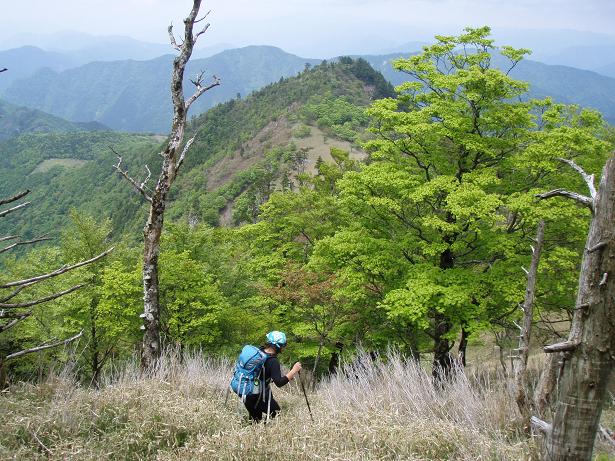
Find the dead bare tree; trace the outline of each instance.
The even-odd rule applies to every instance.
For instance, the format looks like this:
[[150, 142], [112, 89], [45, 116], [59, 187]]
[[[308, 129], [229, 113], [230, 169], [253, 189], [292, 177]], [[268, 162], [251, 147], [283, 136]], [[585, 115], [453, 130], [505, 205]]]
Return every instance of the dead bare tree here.
[[615, 154], [604, 166], [598, 192], [595, 188], [593, 175], [589, 175], [571, 160], [563, 160], [580, 173], [589, 188], [590, 197], [560, 189], [538, 195], [541, 199], [559, 196], [571, 198], [592, 211], [592, 217], [582, 261], [577, 297], [570, 331], [567, 341], [544, 347], [545, 353], [559, 354], [559, 382], [553, 423], [549, 424], [536, 417], [532, 418], [533, 425], [547, 435], [545, 458], [551, 460], [585, 460], [591, 458], [601, 412], [607, 393], [607, 383], [615, 363], [615, 237]]
[[[49, 272], [20, 280], [0, 282], [0, 333], [4, 333], [31, 316], [36, 306], [52, 301], [82, 288], [84, 284], [79, 284], [43, 297], [28, 298], [27, 293], [28, 288], [46, 280], [57, 277], [65, 273], [94, 262], [104, 257], [114, 249], [110, 248], [104, 252], [88, 260], [69, 265], [65, 265]], [[24, 355], [67, 344], [82, 336], [82, 331], [76, 335], [67, 339], [50, 341], [40, 345], [8, 354], [4, 356], [0, 354], [0, 387], [4, 387], [6, 383], [6, 375], [5, 366], [8, 361]], [[15, 242], [0, 249], [0, 255], [22, 245], [30, 245], [50, 238], [42, 237], [23, 241], [16, 235], [0, 236], [0, 242], [13, 241]], [[31, 192], [27, 190], [8, 198], [0, 200], [0, 206], [16, 203]], [[0, 218], [29, 206], [30, 202], [26, 201], [10, 207], [0, 212]]]
[[532, 257], [529, 271], [527, 271], [527, 282], [524, 302], [521, 306], [523, 314], [523, 321], [520, 327], [519, 345], [516, 356], [513, 360], [514, 377], [515, 385], [515, 398], [518, 406], [523, 416], [529, 417], [529, 409], [527, 391], [527, 366], [531, 336], [531, 331], [538, 267], [544, 241], [544, 222], [542, 219], [537, 226], [537, 233], [535, 241], [535, 246], [532, 246]]
[[143, 325], [144, 335], [142, 351], [142, 366], [146, 369], [156, 362], [161, 353], [160, 334], [160, 319], [158, 269], [158, 261], [164, 216], [168, 194], [188, 151], [194, 140], [194, 136], [182, 146], [188, 111], [191, 106], [202, 94], [220, 84], [220, 80], [214, 75], [211, 83], [204, 85], [202, 72], [192, 81], [196, 88], [195, 93], [186, 100], [184, 96], [183, 87], [184, 72], [198, 38], [208, 30], [209, 22], [195, 35], [192, 30], [195, 24], [204, 20], [209, 13], [197, 20], [201, 0], [193, 0], [193, 6], [189, 15], [184, 21], [184, 40], [178, 44], [174, 35], [172, 25], [167, 29], [172, 47], [179, 52], [173, 63], [171, 90], [174, 113], [169, 140], [161, 154], [163, 159], [160, 174], [154, 190], [150, 191], [146, 184], [150, 176], [148, 168], [148, 175], [144, 181], [135, 181], [121, 166], [122, 158], [118, 154], [118, 162], [115, 168], [121, 176], [128, 180], [150, 205], [149, 217], [144, 228], [143, 280], [144, 300]]

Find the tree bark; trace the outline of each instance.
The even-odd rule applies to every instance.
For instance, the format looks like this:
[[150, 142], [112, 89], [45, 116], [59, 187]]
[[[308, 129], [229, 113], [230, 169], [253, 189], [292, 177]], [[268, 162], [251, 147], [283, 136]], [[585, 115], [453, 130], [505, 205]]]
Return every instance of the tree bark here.
[[547, 440], [547, 460], [590, 460], [600, 416], [607, 389], [608, 380], [615, 362], [615, 249], [614, 234], [615, 212], [615, 155], [608, 160], [604, 168], [599, 188], [592, 202], [593, 216], [584, 253], [574, 314], [568, 341], [559, 345], [545, 347], [546, 352], [562, 352], [563, 361], [553, 425]]
[[551, 397], [555, 388], [560, 365], [559, 354], [547, 354], [544, 367], [534, 393], [534, 408], [536, 412], [540, 417], [544, 417], [551, 401]]
[[527, 366], [531, 334], [531, 329], [533, 317], [533, 309], [535, 296], [538, 268], [544, 240], [544, 222], [542, 219], [537, 226], [537, 233], [535, 242], [536, 246], [532, 248], [532, 255], [530, 268], [528, 272], [526, 290], [524, 302], [522, 306], [523, 316], [523, 323], [521, 326], [519, 341], [518, 353], [515, 358], [513, 364], [515, 387], [515, 399], [521, 413], [525, 417], [530, 418], [527, 391]]

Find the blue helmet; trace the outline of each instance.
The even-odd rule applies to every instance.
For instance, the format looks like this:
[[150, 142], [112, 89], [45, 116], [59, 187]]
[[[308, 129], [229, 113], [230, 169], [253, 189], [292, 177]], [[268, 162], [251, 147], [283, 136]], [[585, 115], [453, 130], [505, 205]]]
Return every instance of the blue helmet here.
[[270, 331], [266, 336], [267, 342], [275, 347], [278, 352], [281, 348], [285, 347], [287, 342], [286, 336], [283, 332], [277, 331]]

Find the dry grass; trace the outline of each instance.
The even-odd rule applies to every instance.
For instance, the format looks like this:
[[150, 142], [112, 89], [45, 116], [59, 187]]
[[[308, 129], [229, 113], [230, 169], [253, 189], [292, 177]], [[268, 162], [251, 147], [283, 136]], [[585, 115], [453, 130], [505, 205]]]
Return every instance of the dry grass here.
[[150, 377], [142, 378], [133, 364], [108, 377], [100, 390], [79, 387], [65, 373], [38, 385], [18, 384], [0, 396], [0, 459], [159, 460], [409, 460], [442, 459], [477, 460], [521, 460], [535, 457], [533, 442], [524, 437], [516, 420], [514, 403], [504, 390], [480, 380], [460, 375], [443, 389], [434, 389], [428, 374], [420, 368], [391, 353], [384, 362], [371, 363], [365, 357], [357, 368], [348, 367], [345, 373], [319, 385], [315, 393], [309, 395], [315, 421], [311, 422], [298, 383], [274, 391], [283, 408], [283, 414], [268, 424], [250, 425], [246, 419], [246, 413], [232, 394], [225, 406], [226, 388], [230, 374], [230, 364], [190, 355], [180, 358], [170, 354]]

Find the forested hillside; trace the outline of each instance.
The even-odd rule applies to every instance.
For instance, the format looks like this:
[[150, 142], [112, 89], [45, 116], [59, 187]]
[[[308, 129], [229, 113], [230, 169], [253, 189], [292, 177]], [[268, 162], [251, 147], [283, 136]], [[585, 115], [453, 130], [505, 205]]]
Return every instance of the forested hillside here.
[[31, 109], [14, 105], [0, 100], [0, 140], [6, 139], [18, 136], [22, 134], [31, 133], [63, 132], [76, 131], [98, 131], [106, 129], [103, 125], [97, 122], [86, 123], [80, 122], [71, 122], [35, 109]]
[[[303, 72], [298, 76], [272, 84], [244, 99], [234, 99], [193, 120], [189, 129], [198, 135], [172, 198], [170, 213], [173, 218], [188, 217], [214, 225], [219, 224], [220, 214], [226, 211], [225, 223], [253, 221], [259, 204], [265, 201], [273, 190], [289, 186], [289, 177], [299, 169], [313, 168], [319, 155], [330, 159], [329, 147], [354, 147], [368, 124], [363, 111], [372, 99], [394, 94], [389, 84], [364, 61], [345, 61], [341, 64], [324, 64]], [[138, 198], [111, 169], [117, 160], [110, 147], [123, 156], [123, 162], [136, 175], [144, 178], [146, 163], [155, 174], [158, 164], [156, 147], [162, 137], [103, 132], [99, 133], [82, 133], [26, 135], [0, 143], [0, 195], [9, 195], [21, 187], [32, 189], [32, 199], [37, 205], [28, 221], [9, 216], [0, 225], [2, 230], [15, 229], [28, 235], [46, 233], [56, 228], [71, 207], [90, 214], [111, 217], [116, 231], [130, 231], [135, 239], [144, 218], [144, 209]], [[233, 202], [239, 198], [239, 208], [233, 218]]]
[[[41, 70], [31, 77], [16, 81], [2, 93], [4, 98], [10, 102], [42, 110], [72, 121], [85, 121], [96, 120], [116, 130], [164, 133], [168, 131], [172, 112], [169, 95], [170, 78], [167, 71], [173, 58], [171, 54], [147, 61], [133, 61], [93, 62], [80, 67], [58, 72], [48, 69]], [[185, 83], [191, 85], [189, 80], [202, 70], [223, 77], [225, 83], [218, 91], [204, 96], [193, 109], [197, 113], [203, 112], [219, 103], [234, 99], [239, 94], [246, 96], [251, 92], [283, 77], [295, 75], [304, 68], [306, 63], [317, 64], [319, 60], [300, 58], [273, 47], [252, 46], [244, 48], [225, 51], [209, 58], [193, 60], [188, 67]]]

